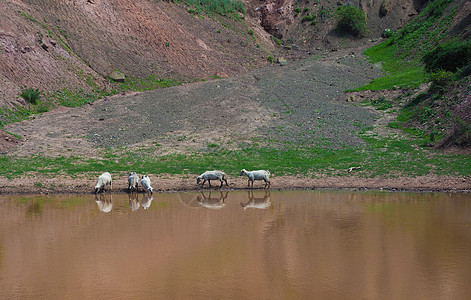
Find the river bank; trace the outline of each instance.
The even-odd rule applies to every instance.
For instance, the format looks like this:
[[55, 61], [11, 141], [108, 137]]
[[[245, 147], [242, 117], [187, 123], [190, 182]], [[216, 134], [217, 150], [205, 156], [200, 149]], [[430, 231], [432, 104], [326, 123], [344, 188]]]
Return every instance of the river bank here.
[[[364, 178], [353, 176], [335, 176], [320, 178], [281, 176], [272, 178], [270, 190], [319, 189], [380, 190], [394, 191], [455, 192], [471, 193], [471, 176], [440, 176], [428, 175], [419, 177], [377, 178]], [[11, 180], [4, 178], [0, 178], [0, 194], [92, 194], [97, 180], [87, 177], [72, 178], [68, 177], [52, 178], [30, 177], [22, 177]], [[180, 177], [167, 175], [157, 176], [150, 175], [151, 180], [155, 191], [162, 192], [216, 191], [220, 191], [218, 182], [213, 181], [211, 189], [207, 184], [202, 188], [196, 184], [196, 175]], [[242, 177], [229, 177], [229, 186], [224, 185], [221, 190], [242, 190], [247, 189], [247, 180]], [[124, 174], [113, 180], [113, 193], [127, 193], [127, 179]], [[264, 182], [255, 182], [254, 189], [263, 189]]]

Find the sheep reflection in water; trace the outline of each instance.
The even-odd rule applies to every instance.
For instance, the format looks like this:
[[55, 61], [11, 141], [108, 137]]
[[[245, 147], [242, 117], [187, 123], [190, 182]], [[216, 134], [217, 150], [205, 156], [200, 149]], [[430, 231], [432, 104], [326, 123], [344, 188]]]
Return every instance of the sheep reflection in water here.
[[225, 195], [224, 193], [220, 191], [220, 196], [218, 197], [211, 197], [211, 191], [207, 197], [203, 192], [201, 192], [202, 196], [198, 195], [197, 200], [198, 204], [204, 207], [211, 209], [220, 209], [225, 206], [225, 199], [226, 199], [228, 195], [228, 191], [225, 192]]
[[271, 206], [270, 197], [270, 193], [269, 191], [265, 191], [265, 193], [263, 197], [254, 197], [254, 195], [253, 191], [248, 191], [248, 202], [244, 203], [242, 202], [240, 203], [241, 207], [245, 210], [248, 208], [265, 209]]
[[142, 196], [144, 197], [143, 198], [141, 202], [141, 206], [146, 210], [150, 207], [151, 204], [153, 199], [153, 195], [152, 194], [148, 195], [150, 194], [146, 194]]
[[136, 191], [137, 192], [132, 192], [128, 194], [129, 198], [129, 208], [132, 210], [130, 211], [135, 211], [139, 209], [140, 205], [138, 198], [138, 192]]
[[99, 210], [105, 213], [107, 213], [111, 212], [112, 208], [112, 194], [109, 194], [109, 198], [108, 198], [103, 194], [99, 194], [101, 195], [95, 195], [95, 201], [97, 204]]

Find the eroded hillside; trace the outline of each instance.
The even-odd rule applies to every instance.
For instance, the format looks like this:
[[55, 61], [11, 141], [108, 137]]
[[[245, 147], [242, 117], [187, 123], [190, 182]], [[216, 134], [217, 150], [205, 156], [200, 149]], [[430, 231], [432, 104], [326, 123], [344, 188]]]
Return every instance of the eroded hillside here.
[[226, 18], [219, 21], [207, 17], [190, 14], [183, 5], [161, 1], [138, 0], [134, 1], [113, 0], [43, 1], [27, 0], [29, 1], [0, 1], [0, 65], [5, 66], [0, 71], [1, 92], [2, 105], [8, 105], [18, 95], [21, 86], [30, 86], [44, 90], [52, 90], [67, 87], [90, 89], [96, 86], [103, 87], [105, 83], [104, 76], [115, 70], [119, 70], [129, 76], [142, 77], [152, 74], [164, 78], [204, 79], [212, 76], [225, 77], [265, 64], [266, 47], [271, 47], [262, 40], [258, 40], [248, 33], [246, 23]]
[[[247, 12], [240, 21], [225, 17], [195, 13], [182, 3], [150, 0], [53, 0], [49, 1], [29, 0], [5, 0], [0, 2], [0, 106], [12, 107], [25, 102], [18, 96], [22, 87], [33, 87], [48, 93], [66, 88], [87, 91], [106, 88], [105, 76], [116, 69], [129, 76], [138, 77], [154, 75], [160, 78], [172, 78], [190, 80], [214, 77], [228, 77], [267, 64], [267, 55], [276, 56], [276, 51], [282, 51], [284, 56], [299, 55], [311, 52], [350, 47], [372, 37], [379, 37], [385, 28], [397, 29], [413, 18], [423, 5], [424, 0], [378, 1], [326, 1], [268, 0], [264, 1], [252, 0], [243, 1]], [[336, 8], [348, 4], [358, 6], [366, 13], [370, 32], [363, 40], [347, 38], [338, 35], [334, 30], [336, 22], [335, 14]], [[285, 45], [297, 45], [287, 52]], [[274, 36], [281, 40], [274, 40], [269, 37]]]

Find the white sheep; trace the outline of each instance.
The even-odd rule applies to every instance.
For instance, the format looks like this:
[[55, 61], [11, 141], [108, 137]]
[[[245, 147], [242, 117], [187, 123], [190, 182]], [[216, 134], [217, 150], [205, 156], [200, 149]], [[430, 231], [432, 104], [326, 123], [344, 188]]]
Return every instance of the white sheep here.
[[141, 185], [143, 189], [144, 192], [151, 192], [149, 193], [153, 194], [153, 188], [152, 188], [150, 179], [147, 175], [143, 175], [141, 178]]
[[251, 182], [252, 184], [252, 189], [255, 180], [264, 180], [265, 182], [265, 189], [267, 186], [270, 187], [270, 182], [269, 175], [270, 177], [270, 172], [265, 170], [247, 171], [244, 169], [242, 169], [240, 173], [240, 176], [245, 175], [248, 177], [248, 185], [249, 187]]
[[136, 191], [138, 191], [138, 185], [139, 179], [138, 175], [134, 172], [130, 172], [128, 175], [128, 191], [132, 192], [135, 188]]
[[210, 181], [213, 180], [219, 180], [221, 184], [220, 183], [220, 187], [222, 187], [224, 182], [225, 182], [227, 187], [228, 185], [227, 181], [225, 178], [226, 174], [222, 171], [216, 170], [212, 170], [214, 171], [207, 171], [197, 177], [197, 184], [200, 184], [201, 180], [203, 180], [203, 182], [201, 185], [202, 188], [204, 184], [207, 180], [211, 188], [211, 184]]
[[106, 172], [104, 173], [98, 177], [97, 182], [95, 188], [95, 194], [105, 191], [105, 187], [108, 185], [110, 185], [110, 192], [112, 189], [112, 181], [111, 174], [108, 172]]

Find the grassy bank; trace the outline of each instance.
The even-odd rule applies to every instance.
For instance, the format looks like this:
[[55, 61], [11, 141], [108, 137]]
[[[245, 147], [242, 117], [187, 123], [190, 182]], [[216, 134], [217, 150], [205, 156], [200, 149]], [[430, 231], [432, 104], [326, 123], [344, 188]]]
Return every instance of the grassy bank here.
[[59, 157], [53, 158], [42, 156], [36, 156], [25, 158], [10, 157], [5, 155], [0, 155], [0, 176], [12, 178], [28, 174], [34, 175], [55, 176], [63, 174], [77, 176], [83, 173], [108, 171], [112, 173], [134, 171], [142, 174], [146, 173], [159, 174], [196, 174], [211, 169], [221, 169], [231, 175], [237, 175], [242, 168], [251, 169], [265, 168], [271, 171], [275, 176], [286, 175], [296, 175], [311, 176], [315, 174], [349, 176], [348, 168], [361, 166], [361, 169], [354, 172], [356, 176], [367, 177], [381, 176], [394, 178], [400, 176], [407, 176], [411, 177], [429, 174], [459, 176], [468, 176], [471, 172], [471, 159], [467, 156], [456, 154], [448, 154], [418, 147], [419, 140], [399, 140], [374, 137], [363, 135], [366, 146], [359, 148], [351, 148], [337, 149], [299, 147], [282, 151], [268, 148], [247, 148], [239, 150], [228, 150], [222, 149], [213, 153], [197, 153], [189, 155], [180, 154], [158, 155], [152, 155], [158, 149], [154, 147], [142, 148], [134, 152], [111, 150], [104, 150], [100, 159], [88, 159], [81, 157]]

